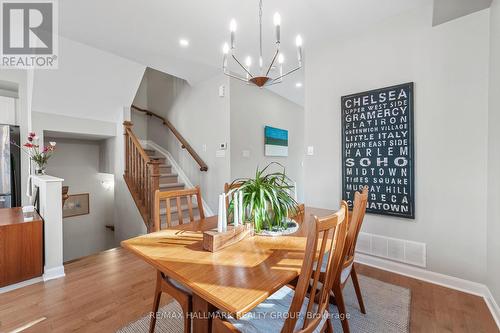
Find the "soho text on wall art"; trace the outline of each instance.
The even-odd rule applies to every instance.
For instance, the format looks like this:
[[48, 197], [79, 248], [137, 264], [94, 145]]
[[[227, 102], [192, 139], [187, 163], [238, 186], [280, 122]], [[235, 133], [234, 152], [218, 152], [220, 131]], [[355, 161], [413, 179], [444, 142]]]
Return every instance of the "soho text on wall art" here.
[[355, 191], [366, 185], [369, 187], [369, 197], [367, 211], [371, 213], [396, 216], [415, 219], [414, 192], [414, 158], [413, 135], [413, 82], [365, 92], [342, 97], [342, 155], [343, 199], [347, 200], [351, 207]]

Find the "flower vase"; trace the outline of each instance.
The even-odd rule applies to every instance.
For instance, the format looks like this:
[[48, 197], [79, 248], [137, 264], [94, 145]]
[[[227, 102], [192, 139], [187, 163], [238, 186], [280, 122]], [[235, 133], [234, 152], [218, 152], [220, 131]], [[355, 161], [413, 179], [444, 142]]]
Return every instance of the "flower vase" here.
[[35, 167], [35, 175], [41, 176], [39, 175], [45, 175], [46, 173], [46, 167], [45, 165], [41, 166], [37, 165]]

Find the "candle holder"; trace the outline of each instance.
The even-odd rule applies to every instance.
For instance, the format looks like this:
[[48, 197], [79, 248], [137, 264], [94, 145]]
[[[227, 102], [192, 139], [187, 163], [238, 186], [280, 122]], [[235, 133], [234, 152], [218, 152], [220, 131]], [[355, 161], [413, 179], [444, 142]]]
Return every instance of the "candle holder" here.
[[225, 232], [218, 232], [217, 229], [208, 230], [203, 233], [203, 249], [207, 251], [214, 252], [218, 251], [224, 248], [234, 244], [246, 238], [254, 236], [254, 232], [253, 223], [245, 223], [236, 226], [230, 225]]

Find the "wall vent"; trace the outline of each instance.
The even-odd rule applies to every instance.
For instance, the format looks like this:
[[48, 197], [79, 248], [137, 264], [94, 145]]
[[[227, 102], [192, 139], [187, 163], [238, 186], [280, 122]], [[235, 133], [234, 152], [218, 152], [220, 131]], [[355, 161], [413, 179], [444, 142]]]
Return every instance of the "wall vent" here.
[[424, 243], [394, 238], [362, 232], [360, 232], [356, 248], [357, 252], [389, 259], [395, 261], [426, 268], [426, 244]]

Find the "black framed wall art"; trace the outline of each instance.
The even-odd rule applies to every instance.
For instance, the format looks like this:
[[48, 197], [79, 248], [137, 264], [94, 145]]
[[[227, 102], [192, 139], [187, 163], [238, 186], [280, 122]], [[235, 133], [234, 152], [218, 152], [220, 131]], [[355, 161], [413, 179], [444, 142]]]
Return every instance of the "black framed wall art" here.
[[369, 189], [369, 193], [367, 213], [388, 215], [411, 219], [415, 219], [415, 189], [414, 184], [415, 176], [414, 169], [415, 165], [414, 156], [414, 84], [413, 82], [349, 95], [341, 97], [342, 148], [342, 197], [352, 206], [355, 191], [359, 190], [366, 185]]

